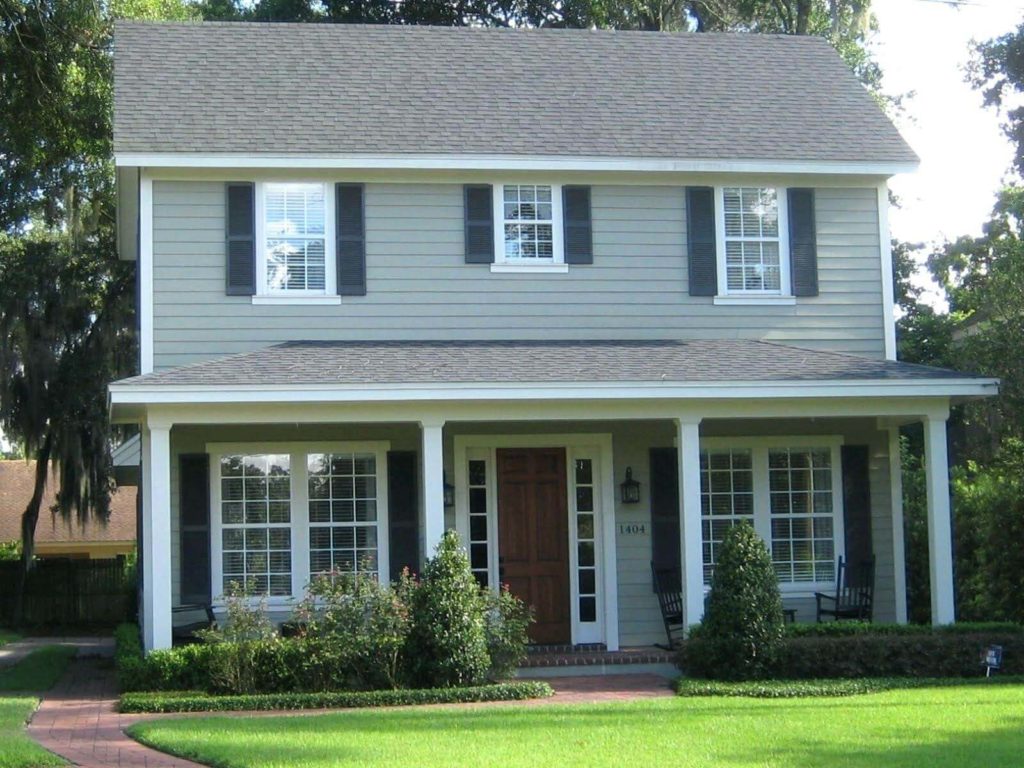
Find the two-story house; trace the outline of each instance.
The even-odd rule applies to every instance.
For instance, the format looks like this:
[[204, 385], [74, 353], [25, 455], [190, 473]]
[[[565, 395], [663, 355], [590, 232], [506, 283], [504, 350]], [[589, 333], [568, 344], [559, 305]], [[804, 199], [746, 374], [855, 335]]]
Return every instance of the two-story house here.
[[995, 392], [994, 380], [896, 362], [887, 178], [914, 169], [917, 157], [828, 44], [820, 39], [776, 36], [323, 25], [125, 23], [116, 27], [115, 132], [122, 257], [138, 261], [141, 375], [110, 385], [114, 418], [142, 426], [144, 645], [169, 646], [173, 605], [216, 601], [230, 581], [250, 581], [283, 616], [317, 572], [365, 570], [386, 579], [406, 565], [417, 571], [447, 527], [459, 531], [481, 584], [505, 583], [536, 608], [536, 642], [643, 646], [665, 638], [650, 565], [680, 567], [686, 624], [699, 622], [718, 544], [731, 525], [750, 522], [770, 547], [786, 607], [813, 621], [813, 592], [834, 588], [838, 557], [875, 562], [875, 620], [905, 621], [904, 549], [897, 428], [923, 420], [927, 444], [933, 614], [938, 624], [954, 620], [946, 435], [950, 403]]

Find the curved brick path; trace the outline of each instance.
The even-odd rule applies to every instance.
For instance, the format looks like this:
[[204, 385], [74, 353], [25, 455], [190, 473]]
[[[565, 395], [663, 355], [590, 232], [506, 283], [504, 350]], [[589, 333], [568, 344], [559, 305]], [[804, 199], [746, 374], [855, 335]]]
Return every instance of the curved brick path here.
[[[28, 734], [47, 749], [80, 766], [124, 766], [154, 768], [183, 768], [199, 764], [169, 756], [139, 744], [124, 734], [125, 727], [144, 719], [174, 715], [122, 715], [116, 711], [117, 687], [110, 664], [90, 659], [75, 661], [57, 686], [48, 693], [28, 726]], [[621, 674], [617, 675], [552, 678], [546, 680], [556, 692], [554, 697], [517, 703], [527, 705], [619, 701], [672, 695], [668, 680], [655, 674]], [[308, 710], [301, 712], [264, 712], [251, 714], [268, 715], [318, 714], [325, 710]], [[471, 704], [458, 706], [493, 706], [493, 704]]]

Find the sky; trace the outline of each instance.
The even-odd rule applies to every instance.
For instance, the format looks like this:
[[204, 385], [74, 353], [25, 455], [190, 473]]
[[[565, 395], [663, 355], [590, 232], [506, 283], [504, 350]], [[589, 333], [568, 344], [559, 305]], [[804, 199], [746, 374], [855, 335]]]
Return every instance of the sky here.
[[922, 160], [917, 172], [895, 177], [889, 185], [902, 202], [902, 208], [891, 211], [890, 222], [893, 236], [904, 241], [932, 243], [980, 233], [1012, 158], [1012, 147], [1000, 131], [997, 113], [982, 106], [981, 95], [964, 81], [964, 67], [969, 60], [971, 40], [986, 40], [1013, 30], [1024, 20], [1024, 0], [971, 0], [956, 7], [939, 0], [874, 0], [871, 6], [880, 26], [871, 47], [884, 74], [883, 88], [888, 94], [915, 93], [905, 101], [905, 114], [895, 122]]

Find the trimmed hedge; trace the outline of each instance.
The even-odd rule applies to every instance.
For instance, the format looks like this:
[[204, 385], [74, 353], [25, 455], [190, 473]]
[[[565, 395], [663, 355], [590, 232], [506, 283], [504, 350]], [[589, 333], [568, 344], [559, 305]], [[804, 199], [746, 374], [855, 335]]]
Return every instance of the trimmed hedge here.
[[974, 635], [992, 633], [1018, 635], [1024, 635], [1024, 625], [1007, 622], [963, 622], [935, 627], [930, 625], [916, 624], [881, 624], [859, 621], [830, 622], [807, 624], [791, 624], [786, 626], [786, 636], [791, 637], [827, 637], [861, 635], [958, 635], [969, 634]]
[[165, 713], [227, 711], [256, 711], [334, 708], [364, 708], [432, 704], [510, 701], [549, 697], [554, 693], [547, 683], [535, 681], [517, 681], [508, 683], [462, 688], [407, 689], [351, 692], [295, 693], [214, 696], [199, 692], [125, 693], [120, 698], [119, 711], [125, 713]]
[[[994, 644], [1004, 646], [1002, 673], [1006, 675], [1024, 675], [1024, 631], [1017, 625], [980, 625], [999, 628], [981, 632], [978, 625], [956, 626], [945, 628], [916, 627], [895, 629], [891, 626], [877, 627], [872, 632], [861, 625], [837, 624], [807, 625], [815, 629], [794, 630], [786, 638], [778, 655], [764, 677], [773, 679], [884, 678], [970, 678], [984, 674], [981, 655], [987, 647]], [[704, 664], [705, 655], [700, 646], [704, 641], [700, 634], [682, 644], [678, 659], [679, 666], [688, 677], [728, 680], [730, 674]]]
[[1009, 684], [1024, 684], [1024, 676], [999, 676], [989, 678], [878, 678], [758, 681], [731, 682], [687, 679], [680, 679], [676, 684], [676, 694], [685, 697], [736, 697], [777, 699], [790, 698], [837, 697], [857, 695], [901, 689], [933, 687], [968, 686]]

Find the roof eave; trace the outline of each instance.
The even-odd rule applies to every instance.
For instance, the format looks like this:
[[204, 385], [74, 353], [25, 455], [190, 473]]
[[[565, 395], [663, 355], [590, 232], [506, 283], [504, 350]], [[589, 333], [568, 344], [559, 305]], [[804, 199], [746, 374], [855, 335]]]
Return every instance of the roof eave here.
[[915, 160], [785, 160], [765, 158], [743, 159], [710, 159], [642, 157], [589, 157], [458, 154], [415, 154], [411, 153], [324, 155], [289, 153], [251, 153], [155, 152], [120, 151], [115, 154], [116, 166], [123, 168], [169, 169], [173, 168], [274, 169], [413, 170], [561, 171], [572, 172], [729, 173], [773, 173], [875, 176], [886, 177], [915, 171], [920, 163]]
[[111, 406], [188, 404], [339, 402], [494, 401], [525, 400], [616, 400], [687, 399], [708, 400], [821, 398], [825, 399], [879, 397], [934, 397], [968, 399], [992, 396], [998, 393], [998, 378], [958, 378], [913, 379], [785, 380], [719, 382], [587, 382], [459, 383], [445, 384], [425, 383], [334, 385], [312, 384], [271, 385], [152, 385], [141, 383], [111, 384]]

